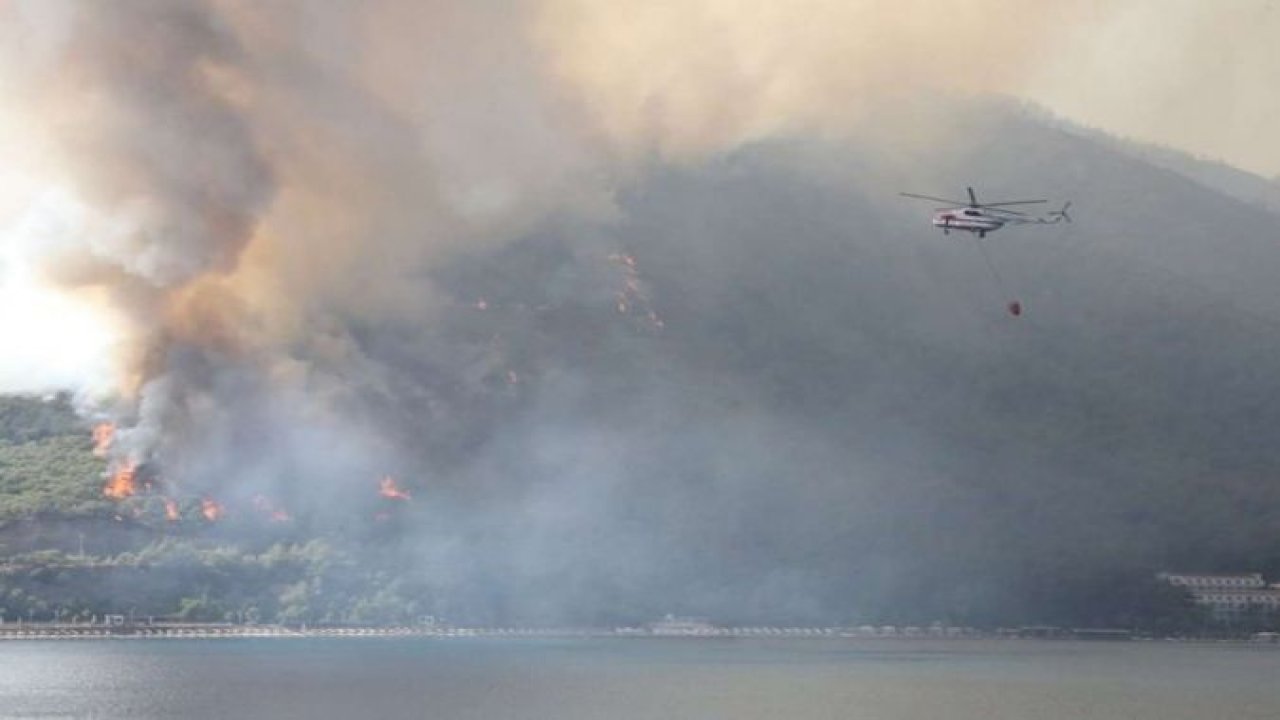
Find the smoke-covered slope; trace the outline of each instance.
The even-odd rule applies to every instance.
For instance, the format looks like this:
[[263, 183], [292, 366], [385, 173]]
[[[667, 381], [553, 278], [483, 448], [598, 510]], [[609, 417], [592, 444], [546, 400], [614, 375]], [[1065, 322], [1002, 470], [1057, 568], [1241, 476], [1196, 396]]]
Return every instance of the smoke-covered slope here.
[[[967, 110], [978, 141], [924, 170], [899, 165], [870, 148], [798, 140], [763, 143], [695, 166], [654, 167], [622, 195], [618, 222], [602, 227], [554, 225], [494, 254], [469, 256], [437, 272], [437, 280], [460, 297], [454, 331], [488, 338], [520, 381], [493, 387], [507, 399], [475, 414], [467, 451], [437, 476], [444, 491], [418, 531], [423, 555], [470, 570], [457, 582], [501, 611], [535, 617], [679, 610], [740, 619], [878, 616], [1105, 620], [1107, 587], [1164, 567], [1280, 570], [1280, 497], [1272, 475], [1280, 460], [1268, 434], [1277, 421], [1275, 351], [1280, 345], [1280, 296], [1271, 281], [1280, 265], [1276, 217], [1015, 110]], [[932, 233], [923, 208], [895, 196], [898, 189], [953, 195], [968, 182], [987, 194], [1072, 198], [1077, 224], [1001, 231], [985, 241], [1006, 284], [1026, 305], [1026, 316], [1011, 318], [970, 237]], [[633, 258], [641, 298], [616, 311], [609, 287], [626, 294], [627, 269], [607, 257], [613, 247]], [[468, 294], [486, 300], [484, 312], [464, 304]]]

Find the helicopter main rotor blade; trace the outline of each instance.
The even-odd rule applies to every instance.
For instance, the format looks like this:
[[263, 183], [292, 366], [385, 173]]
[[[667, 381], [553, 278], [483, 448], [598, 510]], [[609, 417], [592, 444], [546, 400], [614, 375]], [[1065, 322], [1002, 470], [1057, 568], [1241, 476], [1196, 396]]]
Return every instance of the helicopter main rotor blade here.
[[949, 199], [941, 198], [910, 193], [901, 192], [900, 195], [907, 197], [945, 203], [953, 207], [962, 207], [968, 205], [963, 201], [957, 201]]
[[1047, 200], [1041, 199], [1036, 200], [1004, 201], [992, 203], [984, 203], [974, 206], [977, 207], [998, 207], [1010, 205], [1037, 204], [1048, 202]]
[[972, 207], [978, 207], [979, 203], [977, 202], [975, 193], [972, 187], [966, 187], [967, 191], [970, 201], [969, 205]]

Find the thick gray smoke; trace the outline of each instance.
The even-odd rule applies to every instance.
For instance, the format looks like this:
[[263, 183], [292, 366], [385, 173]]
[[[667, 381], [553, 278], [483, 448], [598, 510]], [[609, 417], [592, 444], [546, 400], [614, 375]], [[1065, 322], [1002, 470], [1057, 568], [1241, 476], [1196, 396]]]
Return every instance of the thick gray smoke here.
[[[234, 271], [275, 191], [271, 168], [227, 86], [245, 73], [245, 51], [224, 21], [200, 6], [141, 2], [115, 6], [92, 4], [78, 7], [67, 17], [62, 49], [50, 64], [49, 81], [38, 94], [40, 111], [55, 120], [52, 131], [66, 163], [74, 167], [76, 192], [89, 211], [83, 224], [65, 229], [71, 236], [45, 264], [55, 279], [68, 285], [100, 287], [122, 309], [133, 343], [122, 362], [126, 392], [137, 397], [138, 426], [120, 434], [118, 447], [138, 462], [158, 453], [178, 414], [196, 413], [214, 375], [207, 365], [238, 360], [240, 330], [222, 318], [234, 315], [234, 309], [211, 308], [199, 283]], [[185, 337], [182, 316], [198, 315], [199, 338]]]
[[[60, 116], [58, 132], [66, 152], [77, 157], [78, 186], [89, 204], [119, 213], [120, 232], [92, 238], [96, 257], [114, 269], [160, 289], [179, 286], [209, 272], [229, 272], [249, 240], [258, 216], [269, 204], [274, 190], [268, 163], [256, 147], [249, 126], [221, 83], [234, 83], [246, 60], [238, 42], [221, 20], [195, 5], [164, 3], [130, 3], [119, 6], [88, 4], [76, 12], [67, 49], [58, 66], [55, 86], [49, 90], [50, 112]], [[140, 44], [137, 29], [146, 28], [146, 40]]]
[[[531, 51], [517, 31], [522, 21], [498, 6], [458, 12], [399, 3], [261, 7], [251, 4], [138, 2], [13, 10], [52, 40], [30, 81], [33, 111], [51, 120], [47, 142], [60, 153], [85, 219], [51, 241], [42, 261], [49, 275], [67, 287], [98, 289], [119, 311], [127, 341], [120, 363], [124, 396], [115, 447], [121, 463], [156, 462], [168, 482], [206, 493], [229, 476], [322, 473], [366, 486], [396, 467], [395, 453], [362, 430], [361, 399], [391, 392], [385, 360], [367, 356], [350, 330], [357, 323], [420, 330], [450, 301], [435, 294], [425, 272], [451, 248], [499, 243], [553, 206], [597, 213], [596, 191], [566, 192], [589, 167], [575, 134], [555, 126], [560, 109], [526, 64]], [[246, 439], [270, 450], [246, 458], [236, 451]], [[470, 61], [484, 66], [458, 73]]]

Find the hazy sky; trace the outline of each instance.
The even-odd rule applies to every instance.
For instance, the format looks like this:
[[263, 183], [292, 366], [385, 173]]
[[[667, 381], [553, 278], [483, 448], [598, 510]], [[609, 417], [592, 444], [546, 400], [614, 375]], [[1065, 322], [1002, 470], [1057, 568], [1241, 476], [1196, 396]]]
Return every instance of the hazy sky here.
[[677, 147], [701, 132], [719, 144], [735, 141], [740, 133], [767, 132], [811, 124], [836, 125], [897, 94], [940, 92], [996, 92], [1030, 98], [1073, 120], [1136, 139], [1163, 143], [1268, 176], [1280, 175], [1280, 141], [1271, 130], [1280, 116], [1280, 9], [1272, 0], [1048, 0], [954, 0], [947, 2], [856, 0], [802, 0], [793, 3], [704, 1], [672, 4], [548, 1], [540, 32], [555, 50], [552, 57], [576, 87], [584, 89], [609, 130], [634, 135], [644, 124], [657, 125]]
[[1098, 1], [1090, 11], [1098, 23], [1064, 23], [1060, 30], [1068, 39], [1069, 52], [1046, 54], [1025, 93], [1071, 119], [1134, 139], [1164, 144], [1210, 159], [1220, 160], [1265, 177], [1280, 177], [1280, 135], [1274, 131], [1280, 119], [1280, 46], [1273, 40], [1280, 35], [1280, 4], [1272, 0], [1142, 0], [1119, 2]]

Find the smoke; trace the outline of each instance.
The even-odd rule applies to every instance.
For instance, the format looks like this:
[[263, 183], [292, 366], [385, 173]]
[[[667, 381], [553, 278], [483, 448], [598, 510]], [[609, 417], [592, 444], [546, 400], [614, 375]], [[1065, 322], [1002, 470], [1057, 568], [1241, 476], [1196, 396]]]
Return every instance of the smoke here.
[[[112, 209], [112, 219], [122, 225], [119, 232], [95, 234], [90, 247], [99, 261], [137, 281], [163, 290], [187, 285], [202, 275], [228, 273], [248, 241], [257, 217], [269, 203], [274, 188], [267, 161], [254, 144], [248, 123], [235, 106], [234, 87], [245, 70], [240, 47], [221, 20], [195, 6], [137, 3], [118, 8], [90, 4], [77, 12], [66, 52], [55, 69], [55, 82], [46, 95], [48, 116], [56, 119], [61, 148], [75, 161], [77, 186], [88, 205]], [[145, 27], [145, 41], [135, 35]]]
[[1171, 146], [1190, 153], [1222, 161], [1269, 178], [1280, 176], [1280, 142], [1267, 130], [1280, 109], [1280, 96], [1275, 81], [1280, 54], [1270, 41], [1280, 30], [1280, 7], [1270, 0], [1243, 0], [1222, 8], [1190, 0], [1175, 1], [1142, 0], [1108, 5], [1106, 12], [1094, 9], [1094, 23], [1064, 23], [1056, 29], [1073, 50], [1069, 53], [1049, 54], [1038, 65], [1026, 94], [1067, 116], [1118, 135]]
[[[179, 492], [245, 500], [263, 493], [304, 514], [359, 506], [387, 473], [400, 477], [423, 507], [414, 551], [499, 616], [516, 588], [567, 578], [581, 584], [584, 607], [652, 588], [686, 586], [700, 608], [725, 603], [746, 584], [763, 588], [740, 612], [759, 617], [787, 602], [803, 617], [839, 561], [801, 558], [795, 547], [850, 547], [872, 558], [859, 566], [867, 587], [888, 583], [900, 559], [932, 540], [928, 531], [894, 546], [876, 541], [884, 509], [912, 504], [877, 480], [901, 468], [917, 435], [906, 421], [886, 447], [883, 429], [847, 403], [890, 409], [906, 396], [876, 381], [897, 376], [893, 360], [862, 355], [876, 341], [905, 342], [882, 324], [847, 332], [845, 317], [885, 313], [883, 277], [849, 266], [839, 226], [882, 237], [896, 217], [831, 188], [881, 193], [903, 178], [930, 186], [986, 159], [946, 148], [991, 136], [986, 118], [966, 103], [993, 94], [1023, 97], [1091, 46], [1089, 37], [1135, 3], [952, 1], [807, 0], [797, 3], [392, 2], [262, 3], [234, 0], [178, 3], [140, 0], [126, 3], [9, 3], [2, 78], [20, 104], [0, 121], [0, 137], [31, 139], [21, 164], [58, 192], [58, 221], [22, 244], [21, 265], [93, 306], [117, 335], [116, 395], [98, 408], [122, 421], [115, 452], [152, 466]], [[970, 315], [939, 324], [914, 310], [954, 301], [956, 289], [913, 263], [910, 245], [887, 250], [865, 241], [858, 250], [918, 280], [919, 291], [894, 298], [920, 338], [985, 327]], [[740, 558], [735, 542], [761, 547], [726, 585], [697, 580], [720, 557]], [[830, 143], [798, 146], [800, 171], [769, 155], [778, 137]], [[847, 169], [807, 156], [839, 148]], [[873, 442], [830, 430], [830, 423], [859, 426]], [[706, 311], [707, 316], [670, 319], [664, 307]], [[685, 182], [694, 208], [662, 189]], [[854, 357], [856, 383], [831, 369]], [[850, 212], [822, 215], [836, 197]], [[564, 608], [532, 608], [529, 614], [549, 618]], [[778, 491], [777, 477], [809, 476]], [[583, 550], [574, 531], [600, 541]], [[572, 592], [542, 588], [559, 603]], [[692, 168], [698, 183], [669, 168]], [[17, 201], [5, 214], [31, 214]]]
[[919, 97], [999, 94], [1032, 99], [1068, 117], [1122, 135], [1218, 159], [1267, 177], [1280, 174], [1280, 146], [1266, 129], [1280, 102], [1273, 76], [1278, 60], [1272, 38], [1280, 25], [1280, 11], [1271, 0], [1244, 0], [1224, 9], [1192, 0], [1009, 2], [1001, 0], [953, 0], [946, 3], [807, 0], [791, 4], [706, 1], [680, 4], [607, 3], [552, 0], [543, 4], [537, 29], [555, 72], [585, 97], [588, 116], [625, 157], [653, 151], [669, 157], [717, 151], [782, 132], [819, 132], [839, 136], [895, 127], [881, 142], [933, 145], [949, 137], [947, 119], [921, 110]]
[[[431, 287], [430, 271], [453, 253], [497, 247], [560, 212], [607, 223], [614, 210], [612, 195], [649, 155], [692, 159], [779, 133], [878, 133], [882, 145], [928, 147], [955, 129], [920, 96], [1018, 92], [1041, 57], [1054, 57], [1061, 23], [1082, 21], [1083, 3], [1036, 5], [973, 0], [942, 9], [931, 3], [809, 2], [799, 6], [705, 2], [666, 7], [643, 3], [479, 3], [460, 8], [444, 3], [259, 4], [228, 1], [192, 3], [134, 2], [126, 4], [13, 3], [9, 80], [26, 102], [26, 131], [43, 141], [57, 176], [73, 189], [82, 220], [42, 250], [45, 271], [64, 287], [99, 287], [124, 319], [120, 382], [126, 397], [141, 398], [144, 384], [177, 371], [175, 357], [214, 353], [210, 367], [247, 362], [270, 374], [276, 361], [320, 366], [319, 376], [356, 364], [358, 382], [381, 383], [346, 333], [355, 321], [418, 327], [446, 302]], [[180, 396], [190, 386], [178, 380], [164, 385]], [[337, 359], [314, 347], [345, 348]]]
[[910, 132], [892, 133], [901, 141], [929, 142], [944, 130], [939, 118], [910, 118], [922, 95], [1020, 94], [1033, 67], [1059, 51], [1062, 35], [1055, 31], [1067, 18], [1077, 18], [1084, 2], [1038, 3], [968, 0], [947, 3], [808, 0], [791, 4], [707, 1], [673, 4], [630, 2], [602, 4], [572, 0], [550, 0], [539, 17], [538, 34], [551, 57], [554, 71], [585, 97], [586, 112], [623, 155], [651, 152], [672, 156], [723, 151], [745, 142], [779, 134], [815, 132], [838, 136], [867, 131], [889, 116], [912, 125]]
[[549, 205], [591, 206], [590, 193], [565, 190], [589, 169], [581, 149], [557, 127], [555, 102], [538, 88], [512, 21], [498, 6], [465, 11], [402, 4], [257, 7], [250, 3], [137, 3], [120, 7], [19, 4], [8, 12], [35, 29], [23, 84], [30, 114], [48, 123], [44, 135], [64, 182], [73, 187], [76, 219], [33, 249], [46, 275], [65, 288], [95, 288], [119, 312], [128, 348], [119, 359], [120, 388], [137, 409], [133, 429], [120, 433], [120, 448], [142, 461], [162, 456], [169, 467], [185, 467], [218, 428], [251, 424], [255, 414], [239, 403], [240, 396], [289, 408], [303, 399], [302, 415], [337, 413], [341, 398], [381, 382], [348, 334], [353, 320], [415, 325], [441, 305], [423, 276], [435, 255], [508, 237]]

